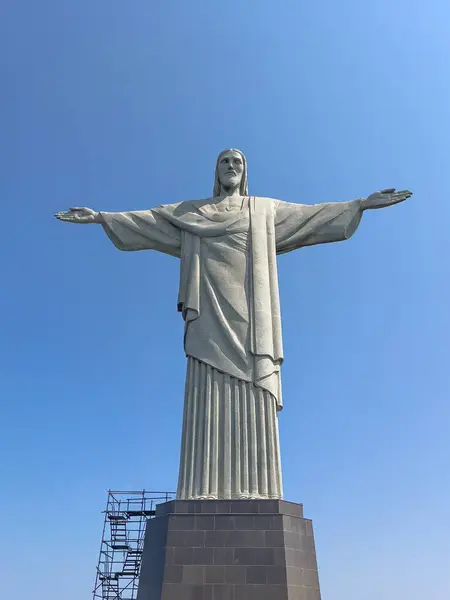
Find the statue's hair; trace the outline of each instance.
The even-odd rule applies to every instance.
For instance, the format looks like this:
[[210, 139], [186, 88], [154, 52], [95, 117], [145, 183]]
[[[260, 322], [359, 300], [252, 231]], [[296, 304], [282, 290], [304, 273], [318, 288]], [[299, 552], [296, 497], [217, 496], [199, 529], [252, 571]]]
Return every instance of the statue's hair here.
[[215, 178], [213, 192], [213, 197], [217, 197], [220, 196], [221, 186], [219, 176], [219, 164], [222, 157], [225, 153], [230, 152], [235, 152], [239, 153], [242, 158], [243, 164], [243, 171], [240, 186], [240, 192], [241, 196], [248, 196], [248, 186], [247, 163], [246, 158], [242, 151], [235, 149], [226, 149], [220, 153], [217, 159], [215, 173]]

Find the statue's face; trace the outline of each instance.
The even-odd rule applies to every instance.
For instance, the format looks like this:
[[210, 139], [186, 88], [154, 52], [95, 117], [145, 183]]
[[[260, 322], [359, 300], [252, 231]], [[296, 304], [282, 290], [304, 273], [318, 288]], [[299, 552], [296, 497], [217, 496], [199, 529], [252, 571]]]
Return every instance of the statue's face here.
[[225, 188], [235, 188], [239, 186], [243, 175], [244, 167], [243, 159], [240, 153], [235, 151], [227, 151], [220, 158], [218, 166], [220, 183]]

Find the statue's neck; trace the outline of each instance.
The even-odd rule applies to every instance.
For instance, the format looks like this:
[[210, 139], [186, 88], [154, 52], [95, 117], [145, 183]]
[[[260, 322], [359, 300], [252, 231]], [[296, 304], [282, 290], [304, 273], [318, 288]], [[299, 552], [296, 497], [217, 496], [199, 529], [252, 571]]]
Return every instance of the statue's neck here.
[[241, 198], [240, 191], [240, 186], [238, 185], [234, 187], [229, 187], [221, 186], [220, 193], [220, 198], [230, 199], [235, 198]]
[[215, 198], [215, 202], [216, 208], [219, 212], [224, 211], [234, 210], [238, 209], [241, 210], [243, 206], [244, 199], [245, 198], [238, 194], [229, 195], [221, 194], [220, 196]]
[[230, 187], [221, 186], [220, 193], [218, 200], [220, 204], [221, 209], [227, 209], [229, 210], [241, 205], [242, 203], [242, 197], [240, 194], [240, 186]]

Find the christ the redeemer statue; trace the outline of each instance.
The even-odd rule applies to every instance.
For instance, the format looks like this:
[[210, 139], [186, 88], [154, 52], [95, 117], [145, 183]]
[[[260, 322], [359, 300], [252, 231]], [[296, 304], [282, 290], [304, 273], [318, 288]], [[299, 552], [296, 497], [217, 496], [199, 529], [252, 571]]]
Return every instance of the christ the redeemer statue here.
[[187, 367], [181, 452], [177, 498], [182, 499], [215, 499], [282, 498], [282, 483], [277, 413], [282, 407], [280, 368], [283, 360], [281, 325], [276, 256], [305, 246], [346, 240], [356, 231], [364, 210], [386, 207], [403, 201], [411, 196], [411, 192], [388, 189], [354, 201], [306, 205], [248, 195], [247, 165], [244, 155], [239, 150], [225, 150], [217, 159], [213, 197], [159, 206], [150, 210], [111, 213], [76, 207], [55, 216], [62, 221], [82, 224], [99, 223], [115, 246], [123, 251], [156, 250], [180, 258], [180, 280], [178, 307], [185, 322], [184, 347], [188, 360]]

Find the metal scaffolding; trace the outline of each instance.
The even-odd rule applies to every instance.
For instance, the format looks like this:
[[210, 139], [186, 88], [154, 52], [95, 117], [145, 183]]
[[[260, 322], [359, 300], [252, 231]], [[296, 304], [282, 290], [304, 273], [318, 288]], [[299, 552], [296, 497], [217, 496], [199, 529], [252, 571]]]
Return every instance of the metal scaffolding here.
[[168, 501], [175, 498], [175, 493], [170, 492], [128, 491], [113, 491], [109, 490], [108, 496], [98, 563], [95, 586], [93, 593], [94, 600], [136, 600], [146, 524], [148, 519], [152, 518], [155, 514], [156, 504]]

